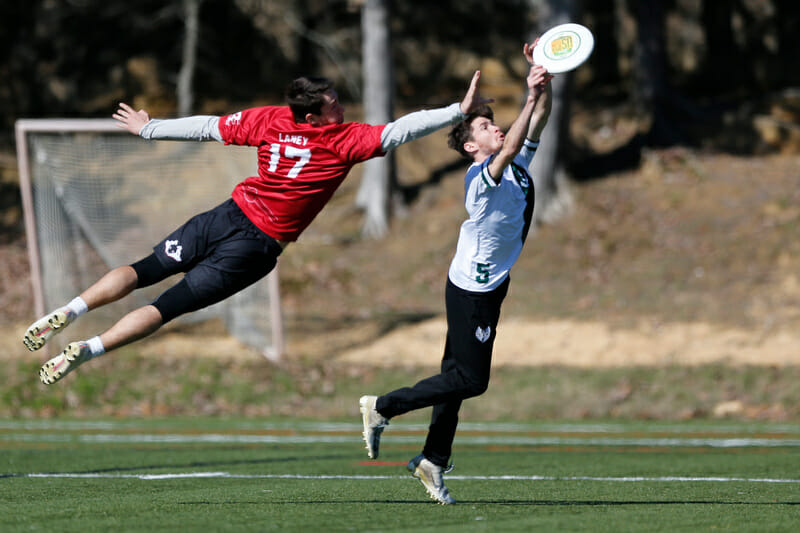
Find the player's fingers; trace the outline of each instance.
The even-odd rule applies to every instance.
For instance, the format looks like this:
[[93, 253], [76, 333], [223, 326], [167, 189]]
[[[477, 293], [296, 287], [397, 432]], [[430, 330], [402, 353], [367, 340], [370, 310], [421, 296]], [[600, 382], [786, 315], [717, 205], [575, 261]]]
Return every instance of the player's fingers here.
[[533, 75], [537, 78], [544, 78], [548, 75], [550, 74], [548, 72], [543, 66], [539, 65], [535, 65], [532, 67]]
[[481, 74], [481, 70], [476, 70], [474, 74], [470, 83], [470, 89], [468, 89], [472, 92], [477, 90], [477, 89]]
[[475, 72], [464, 100], [472, 100], [479, 99], [479, 91], [478, 86], [480, 78], [480, 70], [476, 71]]
[[535, 49], [539, 42], [539, 38], [537, 37], [532, 44], [525, 44], [528, 48], [526, 54], [526, 58], [531, 65], [536, 65], [533, 55]]

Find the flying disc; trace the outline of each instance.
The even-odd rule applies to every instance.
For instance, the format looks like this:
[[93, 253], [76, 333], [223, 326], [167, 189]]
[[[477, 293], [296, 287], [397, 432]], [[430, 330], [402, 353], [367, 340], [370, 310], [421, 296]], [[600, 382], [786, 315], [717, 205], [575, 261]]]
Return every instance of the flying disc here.
[[589, 29], [579, 24], [571, 23], [566, 23], [554, 27], [547, 31], [539, 38], [539, 42], [533, 51], [533, 59], [536, 64], [544, 66], [549, 72], [554, 74], [571, 71], [585, 62], [590, 56], [594, 47], [594, 37]]

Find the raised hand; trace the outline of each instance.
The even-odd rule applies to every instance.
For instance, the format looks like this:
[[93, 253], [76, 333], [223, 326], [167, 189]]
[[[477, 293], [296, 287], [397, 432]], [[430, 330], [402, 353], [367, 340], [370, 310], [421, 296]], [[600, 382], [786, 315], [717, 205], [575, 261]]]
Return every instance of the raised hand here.
[[537, 94], [544, 90], [546, 85], [553, 77], [545, 68], [539, 65], [532, 65], [526, 80], [528, 88], [532, 94]]
[[538, 36], [532, 44], [524, 43], [523, 49], [523, 53], [525, 57], [529, 64], [534, 65], [535, 63], [533, 56], [533, 49], [537, 46], [539, 42]]
[[523, 53], [527, 60], [531, 66], [528, 76], [526, 80], [530, 93], [534, 98], [538, 98], [546, 89], [549, 82], [553, 79], [553, 75], [548, 73], [545, 68], [535, 63], [533, 56], [534, 48], [539, 44], [539, 37], [531, 44], [525, 43], [523, 47]]
[[470, 113], [479, 107], [480, 105], [487, 104], [494, 102], [494, 99], [481, 97], [478, 88], [481, 73], [478, 69], [474, 74], [467, 92], [463, 100], [460, 105], [461, 111], [466, 114]]
[[144, 109], [136, 111], [128, 105], [124, 103], [120, 103], [119, 108], [111, 117], [117, 121], [117, 126], [128, 131], [133, 134], [138, 135], [143, 126], [150, 121], [150, 116]]

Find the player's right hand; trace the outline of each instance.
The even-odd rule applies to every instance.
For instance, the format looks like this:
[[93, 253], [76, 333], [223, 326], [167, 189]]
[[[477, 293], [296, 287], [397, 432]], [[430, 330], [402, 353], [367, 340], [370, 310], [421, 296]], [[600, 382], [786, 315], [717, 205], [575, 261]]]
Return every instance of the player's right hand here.
[[133, 134], [138, 135], [145, 124], [150, 121], [150, 116], [144, 109], [136, 111], [128, 105], [124, 103], [120, 103], [117, 111], [111, 117], [117, 121], [117, 126], [128, 131]]

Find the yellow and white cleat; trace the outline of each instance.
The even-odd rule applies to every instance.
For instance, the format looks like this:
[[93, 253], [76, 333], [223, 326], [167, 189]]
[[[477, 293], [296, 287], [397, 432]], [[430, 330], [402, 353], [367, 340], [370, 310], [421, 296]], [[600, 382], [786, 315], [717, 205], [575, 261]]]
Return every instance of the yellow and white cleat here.
[[[428, 460], [421, 454], [412, 459], [408, 464], [407, 468], [411, 472], [413, 477], [419, 479], [432, 499], [443, 505], [451, 505], [457, 502], [450, 494], [448, 488], [444, 485], [443, 478], [444, 469]], [[452, 464], [447, 470], [449, 472], [452, 468]]]
[[53, 336], [61, 331], [74, 320], [75, 314], [65, 307], [52, 312], [41, 318], [32, 324], [27, 330], [23, 338], [24, 345], [31, 351], [35, 351], [43, 347]]
[[39, 372], [40, 381], [47, 385], [55, 383], [83, 363], [91, 359], [91, 352], [87, 343], [81, 342], [75, 342], [67, 345], [63, 352], [62, 352], [48, 361], [42, 366]]

